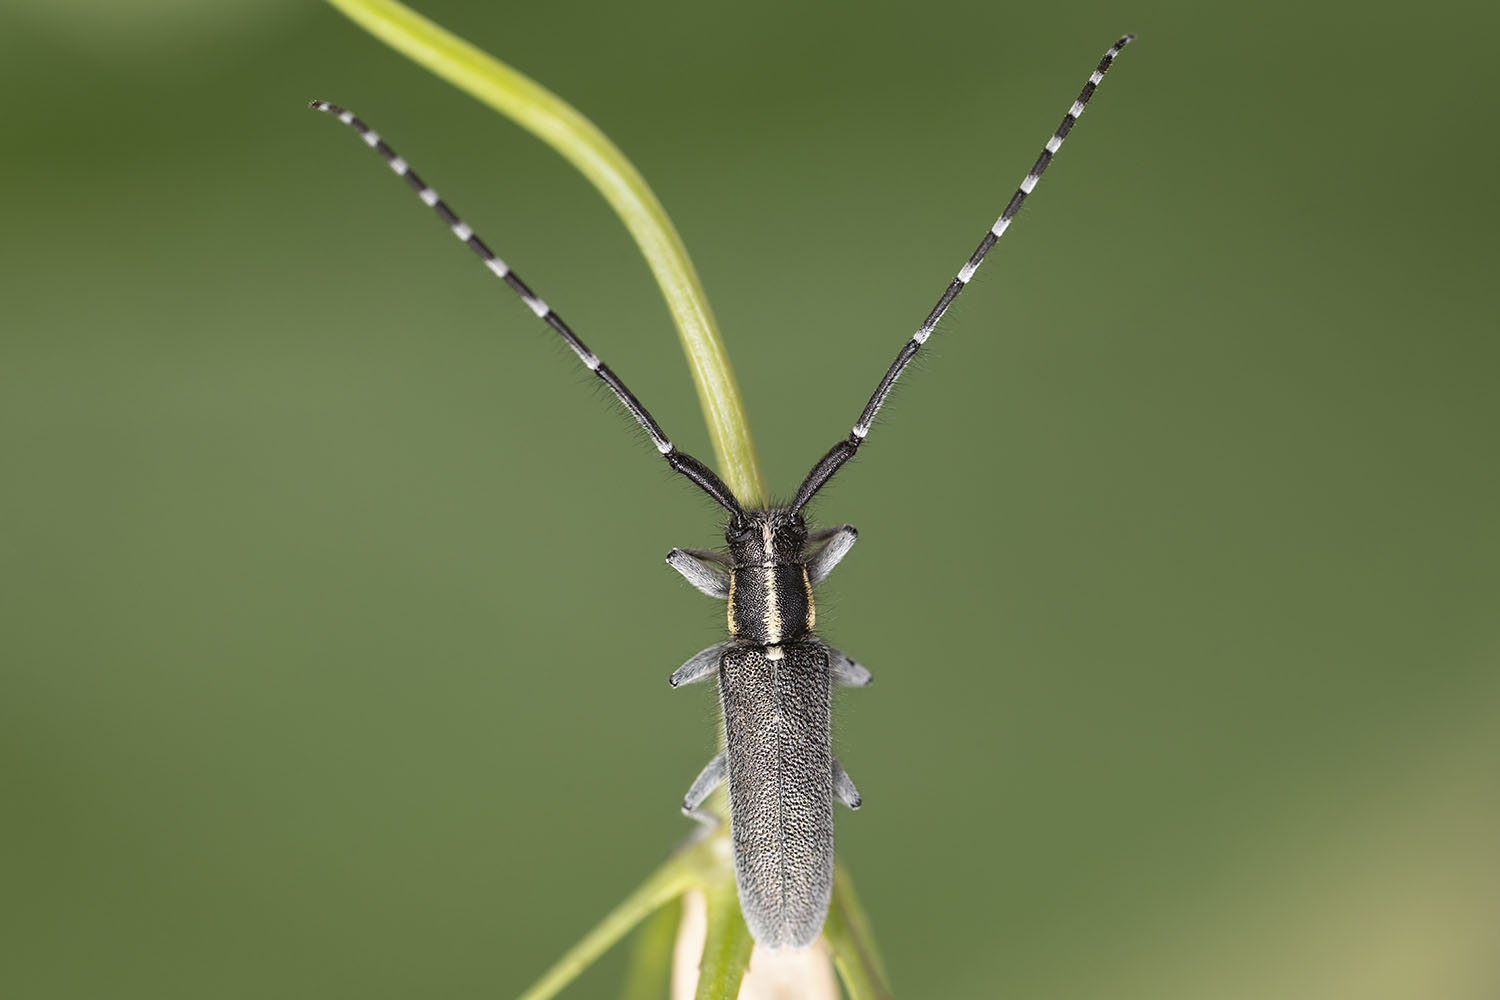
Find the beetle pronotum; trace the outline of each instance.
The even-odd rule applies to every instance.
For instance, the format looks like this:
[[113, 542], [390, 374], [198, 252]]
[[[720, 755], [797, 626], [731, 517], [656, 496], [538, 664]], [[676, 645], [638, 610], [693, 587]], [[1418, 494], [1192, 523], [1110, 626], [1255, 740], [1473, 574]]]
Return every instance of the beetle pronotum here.
[[811, 469], [786, 507], [745, 508], [716, 474], [700, 461], [676, 449], [654, 418], [623, 383], [582, 341], [373, 130], [348, 110], [318, 100], [311, 105], [350, 126], [523, 303], [565, 341], [645, 431], [665, 461], [726, 510], [726, 552], [673, 548], [666, 561], [700, 591], [726, 602], [729, 639], [693, 656], [670, 677], [673, 688], [717, 676], [727, 748], [705, 766], [684, 798], [684, 813], [712, 822], [697, 811], [708, 795], [727, 779], [735, 873], [742, 910], [754, 939], [767, 947], [806, 947], [818, 937], [830, 902], [833, 873], [833, 800], [858, 809], [860, 794], [831, 751], [830, 687], [869, 685], [871, 673], [847, 655], [825, 644], [815, 633], [814, 589], [849, 551], [857, 536], [851, 525], [809, 532], [803, 510], [843, 465], [857, 453], [894, 384], [1015, 217], [1076, 122], [1116, 56], [1134, 37], [1126, 34], [1107, 51], [1008, 204], [884, 374], [847, 437], [835, 444]]

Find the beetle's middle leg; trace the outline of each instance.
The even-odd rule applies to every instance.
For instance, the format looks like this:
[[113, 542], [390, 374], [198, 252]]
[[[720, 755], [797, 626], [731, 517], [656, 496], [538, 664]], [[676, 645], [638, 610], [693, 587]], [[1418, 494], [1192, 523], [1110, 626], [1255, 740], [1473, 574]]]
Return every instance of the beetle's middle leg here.
[[847, 654], [831, 647], [825, 647], [828, 654], [830, 675], [834, 684], [842, 686], [864, 687], [873, 683], [870, 671]]
[[714, 645], [694, 655], [671, 675], [669, 682], [673, 688], [699, 682], [715, 675], [719, 668], [724, 653], [735, 645], [732, 641]]

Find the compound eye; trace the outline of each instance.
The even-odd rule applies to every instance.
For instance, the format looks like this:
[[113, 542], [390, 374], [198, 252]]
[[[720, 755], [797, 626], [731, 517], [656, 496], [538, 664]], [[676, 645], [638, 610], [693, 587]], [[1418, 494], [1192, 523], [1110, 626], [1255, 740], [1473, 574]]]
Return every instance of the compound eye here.
[[806, 541], [808, 533], [805, 521], [798, 517], [797, 519], [788, 521], [779, 526], [777, 534], [782, 543], [800, 548]]

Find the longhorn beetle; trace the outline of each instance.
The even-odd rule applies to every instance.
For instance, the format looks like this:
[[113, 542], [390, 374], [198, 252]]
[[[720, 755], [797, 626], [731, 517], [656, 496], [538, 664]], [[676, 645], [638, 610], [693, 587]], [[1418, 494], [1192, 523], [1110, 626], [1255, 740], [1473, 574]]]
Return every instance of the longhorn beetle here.
[[348, 124], [524, 304], [559, 335], [644, 429], [666, 462], [726, 510], [726, 552], [673, 548], [666, 561], [699, 591], [726, 602], [729, 639], [696, 654], [670, 676], [673, 688], [718, 676], [726, 748], [705, 766], [684, 797], [683, 812], [705, 822], [716, 822], [698, 809], [710, 793], [727, 780], [735, 873], [742, 911], [754, 939], [767, 947], [807, 947], [818, 937], [830, 902], [833, 874], [833, 799], [857, 810], [861, 801], [855, 786], [831, 751], [830, 702], [832, 685], [865, 686], [872, 681], [868, 670], [815, 635], [814, 588], [828, 576], [858, 538], [852, 525], [809, 531], [803, 510], [844, 464], [857, 453], [894, 384], [1013, 220], [1080, 116], [1115, 57], [1134, 37], [1126, 34], [1107, 51], [1008, 204], [884, 374], [849, 434], [816, 462], [787, 506], [746, 509], [708, 466], [675, 448], [655, 419], [607, 365], [449, 207], [378, 134], [348, 110], [317, 100], [310, 105]]

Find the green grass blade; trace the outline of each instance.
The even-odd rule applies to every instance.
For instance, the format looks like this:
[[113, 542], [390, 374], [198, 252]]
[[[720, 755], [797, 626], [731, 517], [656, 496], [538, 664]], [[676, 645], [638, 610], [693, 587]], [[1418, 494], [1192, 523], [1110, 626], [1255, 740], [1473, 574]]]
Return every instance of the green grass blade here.
[[735, 495], [747, 506], [765, 505], [767, 496], [738, 388], [701, 283], [677, 232], [654, 193], [620, 150], [582, 114], [533, 80], [394, 0], [327, 0], [348, 17], [405, 56], [508, 117], [549, 144], [585, 175], [622, 219], [650, 265], [678, 329], [706, 419], [719, 473]]
[[834, 895], [824, 930], [824, 935], [834, 954], [835, 966], [850, 1000], [892, 1000], [888, 982], [874, 939], [868, 918], [861, 907], [846, 869], [839, 864], [835, 869]]
[[521, 996], [518, 1000], [549, 1000], [643, 919], [680, 895], [700, 878], [699, 861], [691, 852], [682, 852], [670, 858], [569, 950]]
[[736, 1000], [755, 944], [742, 917], [733, 878], [724, 878], [705, 887], [707, 906], [707, 933], [702, 954], [695, 1000]]
[[670, 986], [674, 948], [682, 914], [681, 900], [674, 900], [667, 903], [641, 925], [637, 932], [627, 967], [621, 992], [621, 1000], [662, 1000], [667, 997]]

